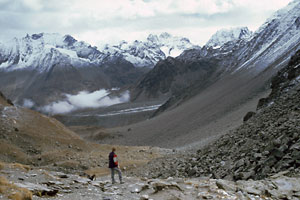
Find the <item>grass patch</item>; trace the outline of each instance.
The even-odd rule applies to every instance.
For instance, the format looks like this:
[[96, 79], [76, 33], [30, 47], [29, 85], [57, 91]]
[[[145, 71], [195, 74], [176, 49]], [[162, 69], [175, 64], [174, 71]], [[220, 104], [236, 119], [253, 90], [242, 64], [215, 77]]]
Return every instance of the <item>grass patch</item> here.
[[0, 162], [0, 170], [4, 170], [3, 169], [8, 167], [14, 169], [20, 169], [26, 172], [27, 172], [32, 169], [31, 168], [29, 165], [26, 165], [18, 163], [8, 163]]
[[13, 184], [8, 181], [5, 177], [1, 176], [0, 177], [0, 193], [2, 194], [8, 198], [14, 200], [32, 200], [32, 194], [29, 190], [24, 188], [20, 188]]
[[32, 169], [31, 168], [30, 166], [18, 163], [14, 163], [9, 165], [11, 166], [9, 167], [20, 169], [27, 172]]
[[1, 162], [0, 163], [0, 170], [3, 170], [5, 168], [5, 164]]

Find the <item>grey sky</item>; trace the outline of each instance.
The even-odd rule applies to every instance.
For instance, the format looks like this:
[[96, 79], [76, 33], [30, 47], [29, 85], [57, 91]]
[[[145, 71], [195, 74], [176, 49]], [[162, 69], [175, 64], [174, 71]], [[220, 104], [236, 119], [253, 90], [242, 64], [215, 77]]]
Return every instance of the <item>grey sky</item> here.
[[146, 38], [148, 34], [153, 33], [158, 34], [165, 31], [175, 35], [184, 36], [189, 38], [194, 43], [202, 45], [209, 39], [211, 35], [219, 29], [240, 26], [247, 26], [254, 31], [274, 12], [288, 4], [292, 0], [263, 0], [259, 1], [247, 0], [0, 0], [0, 26], [2, 31], [0, 33], [0, 40], [24, 36], [28, 33], [30, 34], [44, 32], [67, 34], [72, 34], [77, 40], [83, 40], [97, 46], [102, 43], [113, 43], [123, 39], [126, 40], [142, 39]]

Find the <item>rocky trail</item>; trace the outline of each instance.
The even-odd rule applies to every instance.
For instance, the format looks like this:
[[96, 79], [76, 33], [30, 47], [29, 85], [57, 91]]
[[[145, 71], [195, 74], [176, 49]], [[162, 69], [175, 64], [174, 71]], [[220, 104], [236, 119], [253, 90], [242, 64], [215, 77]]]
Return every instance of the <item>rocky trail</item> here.
[[170, 177], [166, 179], [153, 179], [124, 176], [125, 184], [116, 183], [112, 185], [109, 176], [96, 177], [96, 179], [92, 180], [84, 176], [80, 176], [76, 174], [68, 174], [36, 168], [32, 169], [22, 165], [9, 165], [2, 166], [0, 173], [0, 199], [22, 199], [27, 200], [32, 199], [36, 200], [41, 199], [47, 199], [52, 200], [56, 199], [65, 200], [79, 200], [84, 199], [97, 200], [101, 199], [106, 200], [129, 199], [145, 200], [149, 199], [177, 199], [237, 199], [246, 200], [251, 199], [255, 200], [264, 199], [300, 199], [300, 177], [294, 178], [285, 177], [282, 173], [267, 179], [258, 181], [249, 180], [236, 182], [219, 179], [211, 179], [206, 177], [192, 178], [174, 178]]

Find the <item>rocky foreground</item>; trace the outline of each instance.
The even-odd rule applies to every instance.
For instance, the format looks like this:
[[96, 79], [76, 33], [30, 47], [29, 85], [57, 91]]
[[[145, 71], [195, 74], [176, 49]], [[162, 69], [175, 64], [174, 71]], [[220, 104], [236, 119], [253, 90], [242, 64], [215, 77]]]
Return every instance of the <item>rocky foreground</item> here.
[[239, 181], [235, 182], [219, 179], [212, 179], [204, 177], [196, 178], [174, 178], [170, 177], [166, 179], [150, 179], [124, 176], [125, 184], [111, 184], [109, 176], [99, 177], [93, 180], [73, 174], [68, 174], [40, 169], [32, 169], [28, 167], [20, 165], [7, 165], [0, 170], [0, 199], [11, 199], [26, 200], [37, 199], [52, 200], [56, 199], [65, 200], [78, 200], [82, 199], [97, 200], [101, 199], [106, 200], [129, 199], [133, 200], [162, 199], [168, 200], [191, 199], [231, 199], [244, 200], [253, 199], [257, 200], [262, 199], [300, 199], [300, 177], [294, 178], [287, 177], [282, 174], [278, 174], [270, 178], [259, 181]]

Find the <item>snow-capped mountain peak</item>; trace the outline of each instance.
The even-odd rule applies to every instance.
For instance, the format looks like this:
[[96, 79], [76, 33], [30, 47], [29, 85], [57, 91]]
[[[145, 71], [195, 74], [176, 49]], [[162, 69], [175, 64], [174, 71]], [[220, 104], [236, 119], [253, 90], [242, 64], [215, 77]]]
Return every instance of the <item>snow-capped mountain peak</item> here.
[[226, 29], [222, 29], [216, 32], [210, 39], [206, 44], [206, 46], [213, 47], [219, 47], [223, 45], [228, 42], [232, 41], [245, 40], [249, 40], [252, 36], [252, 32], [246, 27], [235, 27], [237, 28]]
[[[299, 49], [300, 35], [299, 33], [300, 29], [300, 0], [294, 0], [285, 7], [281, 9], [276, 12], [254, 33], [252, 38], [250, 42], [243, 48], [255, 54], [251, 55], [249, 54], [241, 56], [248, 59], [235, 71], [245, 68], [253, 68], [253, 66], [261, 66], [255, 68], [258, 72], [264, 69], [262, 66], [269, 66], [265, 63], [277, 63], [277, 58], [283, 55], [291, 55], [293, 51]], [[282, 65], [288, 61], [288, 56], [286, 56], [286, 59], [280, 63]], [[264, 56], [263, 60], [258, 59], [263, 55]]]
[[[276, 21], [280, 21], [281, 24], [279, 25], [284, 26], [288, 26], [294, 22], [296, 22], [298, 18], [298, 24], [300, 27], [300, 17], [299, 19], [300, 5], [299, 0], [295, 0], [293, 1], [292, 1], [285, 7], [277, 11], [269, 18], [266, 21], [255, 33], [258, 33], [262, 31], [270, 24], [275, 22]], [[282, 27], [283, 30], [286, 27]]]
[[42, 72], [49, 69], [57, 64], [65, 63], [69, 63], [73, 65], [80, 66], [84, 66], [90, 64], [94, 64], [100, 62], [102, 55], [102, 53], [98, 51], [96, 47], [92, 47], [88, 44], [84, 42], [79, 42], [71, 36], [67, 35], [63, 36], [57, 33], [38, 33], [40, 34], [27, 35], [22, 38], [15, 38], [9, 42], [4, 44], [0, 44], [0, 69], [16, 70], [17, 69], [31, 68]]
[[107, 44], [102, 50], [104, 53], [116, 55], [122, 55], [125, 59], [133, 64], [138, 67], [153, 67], [159, 60], [163, 60], [169, 56], [174, 57], [178, 56], [185, 50], [196, 47], [196, 46], [191, 43], [187, 38], [177, 37], [165, 32], [160, 34], [161, 35], [150, 34], [145, 41], [141, 41], [135, 40], [134, 42], [130, 43], [122, 41], [117, 45], [112, 46]]

